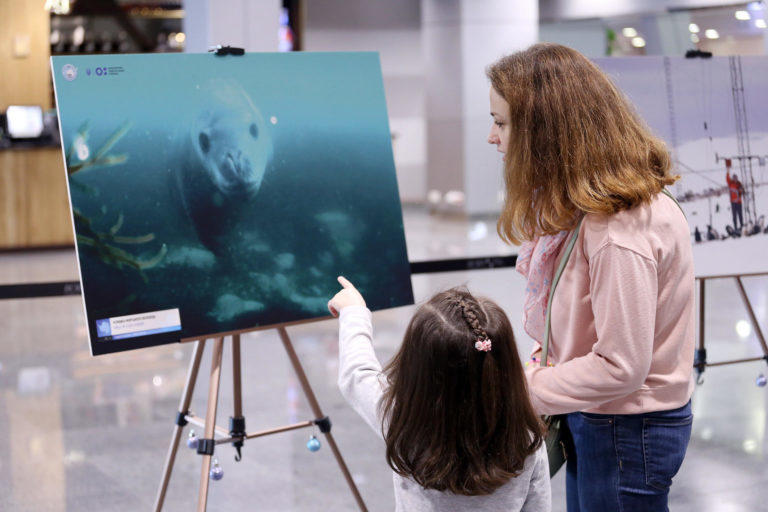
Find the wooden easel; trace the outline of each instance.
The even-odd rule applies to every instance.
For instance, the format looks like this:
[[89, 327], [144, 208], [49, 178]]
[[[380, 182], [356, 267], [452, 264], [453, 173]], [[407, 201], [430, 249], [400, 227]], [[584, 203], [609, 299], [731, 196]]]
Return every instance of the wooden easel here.
[[[710, 276], [696, 278], [699, 285], [699, 333], [698, 348], [695, 354], [694, 367], [697, 373], [697, 383], [701, 384], [703, 380], [702, 375], [706, 368], [710, 367], [759, 361], [765, 361], [768, 365], [768, 346], [764, 335], [757, 321], [753, 308], [742, 283], [742, 277], [768, 276], [768, 271], [759, 273], [739, 274], [733, 274]], [[749, 316], [752, 327], [762, 348], [763, 356], [711, 363], [707, 362], [707, 355], [705, 345], [705, 285], [707, 280], [733, 278]]]
[[[232, 443], [237, 447], [239, 456], [239, 448], [245, 440], [317, 425], [325, 437], [355, 499], [360, 510], [367, 512], [366, 506], [355, 484], [330, 431], [330, 420], [323, 414], [291, 342], [284, 324], [276, 328], [312, 411], [315, 416], [315, 420], [308, 421], [250, 433], [246, 433], [242, 413], [240, 339], [240, 334], [231, 334], [232, 345], [234, 400], [234, 413], [229, 430], [215, 425], [224, 341], [224, 336], [214, 338], [213, 352], [209, 382], [207, 409], [204, 419], [190, 413], [189, 408], [202, 357], [207, 339], [201, 339], [196, 341], [168, 453], [166, 459], [162, 479], [155, 503], [155, 512], [161, 512], [183, 429], [186, 424], [192, 424], [204, 429], [203, 438], [199, 439], [198, 453], [202, 455], [202, 463], [197, 512], [206, 511], [211, 463], [214, 445]], [[220, 437], [215, 439], [217, 433]]]

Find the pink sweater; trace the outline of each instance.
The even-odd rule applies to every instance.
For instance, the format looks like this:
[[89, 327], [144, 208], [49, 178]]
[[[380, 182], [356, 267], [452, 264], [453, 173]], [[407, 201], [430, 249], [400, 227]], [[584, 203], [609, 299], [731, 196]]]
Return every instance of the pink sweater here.
[[607, 414], [633, 414], [678, 408], [688, 402], [693, 390], [692, 367], [695, 347], [694, 276], [690, 233], [687, 221], [677, 205], [667, 196], [659, 194], [651, 203], [609, 216], [587, 215], [553, 298], [551, 320], [550, 361], [556, 366], [548, 368], [529, 367], [526, 371], [533, 405], [541, 414], [557, 414], [578, 411]]

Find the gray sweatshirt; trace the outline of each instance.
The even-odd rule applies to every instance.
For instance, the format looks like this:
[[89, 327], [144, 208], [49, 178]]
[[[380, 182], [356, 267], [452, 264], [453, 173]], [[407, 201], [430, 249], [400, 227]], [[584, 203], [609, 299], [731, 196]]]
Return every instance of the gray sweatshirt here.
[[[403, 477], [393, 472], [396, 512], [459, 511], [547, 512], [551, 510], [551, 491], [546, 450], [543, 443], [538, 451], [527, 458], [522, 473], [499, 488], [492, 495], [478, 496], [465, 496], [423, 488], [412, 479]], [[380, 363], [376, 357], [373, 349], [371, 312], [363, 306], [347, 306], [340, 313], [339, 355], [340, 360], [338, 384], [342, 394], [352, 407], [377, 434], [382, 434], [379, 406], [386, 384]]]

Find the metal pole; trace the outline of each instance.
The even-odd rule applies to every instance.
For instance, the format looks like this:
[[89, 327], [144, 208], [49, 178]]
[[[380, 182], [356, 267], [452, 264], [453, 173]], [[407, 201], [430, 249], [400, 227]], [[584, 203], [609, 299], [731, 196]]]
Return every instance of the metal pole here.
[[[252, 439], [265, 436], [303, 428], [307, 428], [315, 426], [314, 421], [305, 421], [305, 422], [264, 430], [246, 434], [245, 439]], [[224, 444], [232, 442], [238, 438], [231, 437], [226, 437], [216, 440], [216, 444]]]
[[735, 360], [727, 361], [712, 363], [706, 363], [708, 367], [720, 366], [734, 364], [738, 364], [748, 362], [764, 361], [766, 359], [763, 357], [754, 357], [750, 358], [747, 358]]

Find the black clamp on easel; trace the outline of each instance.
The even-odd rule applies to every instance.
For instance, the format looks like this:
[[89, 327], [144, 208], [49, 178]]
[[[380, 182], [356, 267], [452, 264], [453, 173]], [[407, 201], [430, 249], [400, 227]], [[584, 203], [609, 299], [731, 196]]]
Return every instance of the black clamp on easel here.
[[241, 48], [229, 46], [216, 45], [216, 46], [209, 47], [209, 52], [213, 52], [217, 56], [224, 56], [228, 55], [237, 56], [241, 56], [245, 54], [245, 49]]
[[314, 420], [313, 422], [319, 429], [321, 433], [325, 434], [330, 432], [332, 426], [330, 418], [327, 416]]
[[685, 54], [685, 58], [689, 59], [696, 58], [703, 58], [705, 59], [710, 58], [713, 56], [712, 52], [709, 52], [696, 49], [690, 49]]
[[239, 462], [242, 458], [241, 449], [244, 443], [244, 440], [247, 434], [245, 424], [245, 418], [242, 416], [231, 416], [229, 424], [230, 428], [229, 433], [234, 440], [232, 444], [236, 451], [235, 461]]
[[186, 416], [191, 413], [190, 412], [189, 410], [181, 412], [181, 411], [177, 413], [176, 422], [174, 423], [180, 427], [185, 427], [188, 423]]

